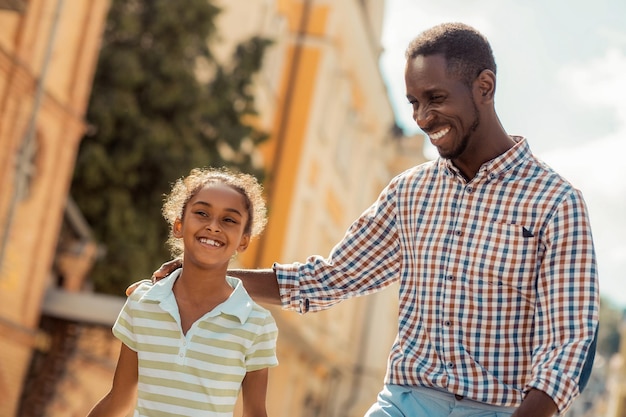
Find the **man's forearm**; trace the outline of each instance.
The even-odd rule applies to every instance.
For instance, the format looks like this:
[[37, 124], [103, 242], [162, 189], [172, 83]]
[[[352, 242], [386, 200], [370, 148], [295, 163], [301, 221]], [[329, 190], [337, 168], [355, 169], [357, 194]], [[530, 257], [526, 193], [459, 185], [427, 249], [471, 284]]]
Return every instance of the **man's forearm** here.
[[278, 283], [276, 275], [273, 269], [233, 269], [228, 271], [228, 275], [241, 279], [245, 288], [252, 298], [261, 303], [281, 306], [281, 301]]

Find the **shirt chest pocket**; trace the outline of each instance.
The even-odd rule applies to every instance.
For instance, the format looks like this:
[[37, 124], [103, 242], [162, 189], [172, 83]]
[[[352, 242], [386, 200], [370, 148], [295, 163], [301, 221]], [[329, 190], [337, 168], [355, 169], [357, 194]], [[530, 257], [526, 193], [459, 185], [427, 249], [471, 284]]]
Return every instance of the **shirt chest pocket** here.
[[472, 282], [482, 285], [494, 286], [509, 290], [525, 292], [534, 286], [538, 255], [538, 240], [531, 230], [520, 225], [491, 222], [485, 222], [475, 229], [474, 233], [470, 234], [467, 244], [469, 263], [468, 277]]

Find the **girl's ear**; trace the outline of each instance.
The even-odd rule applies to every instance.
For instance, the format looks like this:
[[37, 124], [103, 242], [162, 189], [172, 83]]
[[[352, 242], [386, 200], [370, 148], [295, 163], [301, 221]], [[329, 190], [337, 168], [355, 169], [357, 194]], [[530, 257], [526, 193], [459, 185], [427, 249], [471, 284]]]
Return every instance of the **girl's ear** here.
[[182, 238], [182, 222], [178, 217], [174, 222], [172, 226], [172, 228], [173, 236], [177, 238]]
[[250, 235], [248, 234], [244, 234], [241, 239], [240, 243], [238, 247], [237, 252], [242, 252], [246, 250], [250, 242]]

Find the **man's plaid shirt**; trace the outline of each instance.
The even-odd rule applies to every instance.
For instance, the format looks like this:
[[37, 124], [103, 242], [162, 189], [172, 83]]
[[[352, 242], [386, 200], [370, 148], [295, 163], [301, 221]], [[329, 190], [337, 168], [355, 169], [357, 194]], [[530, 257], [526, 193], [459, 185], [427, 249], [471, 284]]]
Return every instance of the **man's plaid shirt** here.
[[278, 278], [284, 308], [304, 312], [324, 309], [344, 299], [372, 293], [400, 281], [398, 337], [392, 348], [385, 382], [391, 384], [434, 387], [478, 401], [500, 406], [519, 406], [527, 389], [534, 388], [546, 392], [556, 403], [561, 413], [567, 409], [587, 379], [594, 351], [599, 305], [597, 269], [589, 222], [582, 194], [552, 170], [533, 156], [525, 139], [516, 137], [517, 144], [502, 155], [484, 164], [473, 179], [467, 182], [449, 160], [439, 159], [413, 168], [394, 178], [371, 207], [354, 223], [327, 259], [317, 256], [310, 257], [305, 264], [273, 265]]

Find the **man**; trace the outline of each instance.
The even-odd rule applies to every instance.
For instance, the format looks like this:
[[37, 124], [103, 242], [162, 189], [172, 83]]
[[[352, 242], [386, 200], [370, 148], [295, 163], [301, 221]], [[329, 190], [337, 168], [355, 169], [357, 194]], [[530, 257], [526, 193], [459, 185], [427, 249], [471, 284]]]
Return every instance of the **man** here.
[[[366, 417], [401, 416], [546, 416], [566, 412], [587, 381], [594, 356], [599, 307], [596, 260], [586, 208], [581, 193], [532, 155], [526, 139], [506, 134], [495, 111], [496, 65], [489, 42], [473, 28], [457, 23], [439, 25], [422, 33], [407, 47], [405, 76], [406, 90], [416, 123], [427, 135], [442, 157], [401, 173], [383, 190], [377, 201], [356, 220], [327, 259], [313, 255], [304, 264], [274, 265], [272, 270], [230, 271], [243, 280], [248, 292], [257, 299], [303, 313], [324, 309], [344, 299], [372, 293], [400, 281], [398, 337], [391, 350], [384, 388]], [[160, 277], [172, 266], [165, 265], [157, 273]]]

